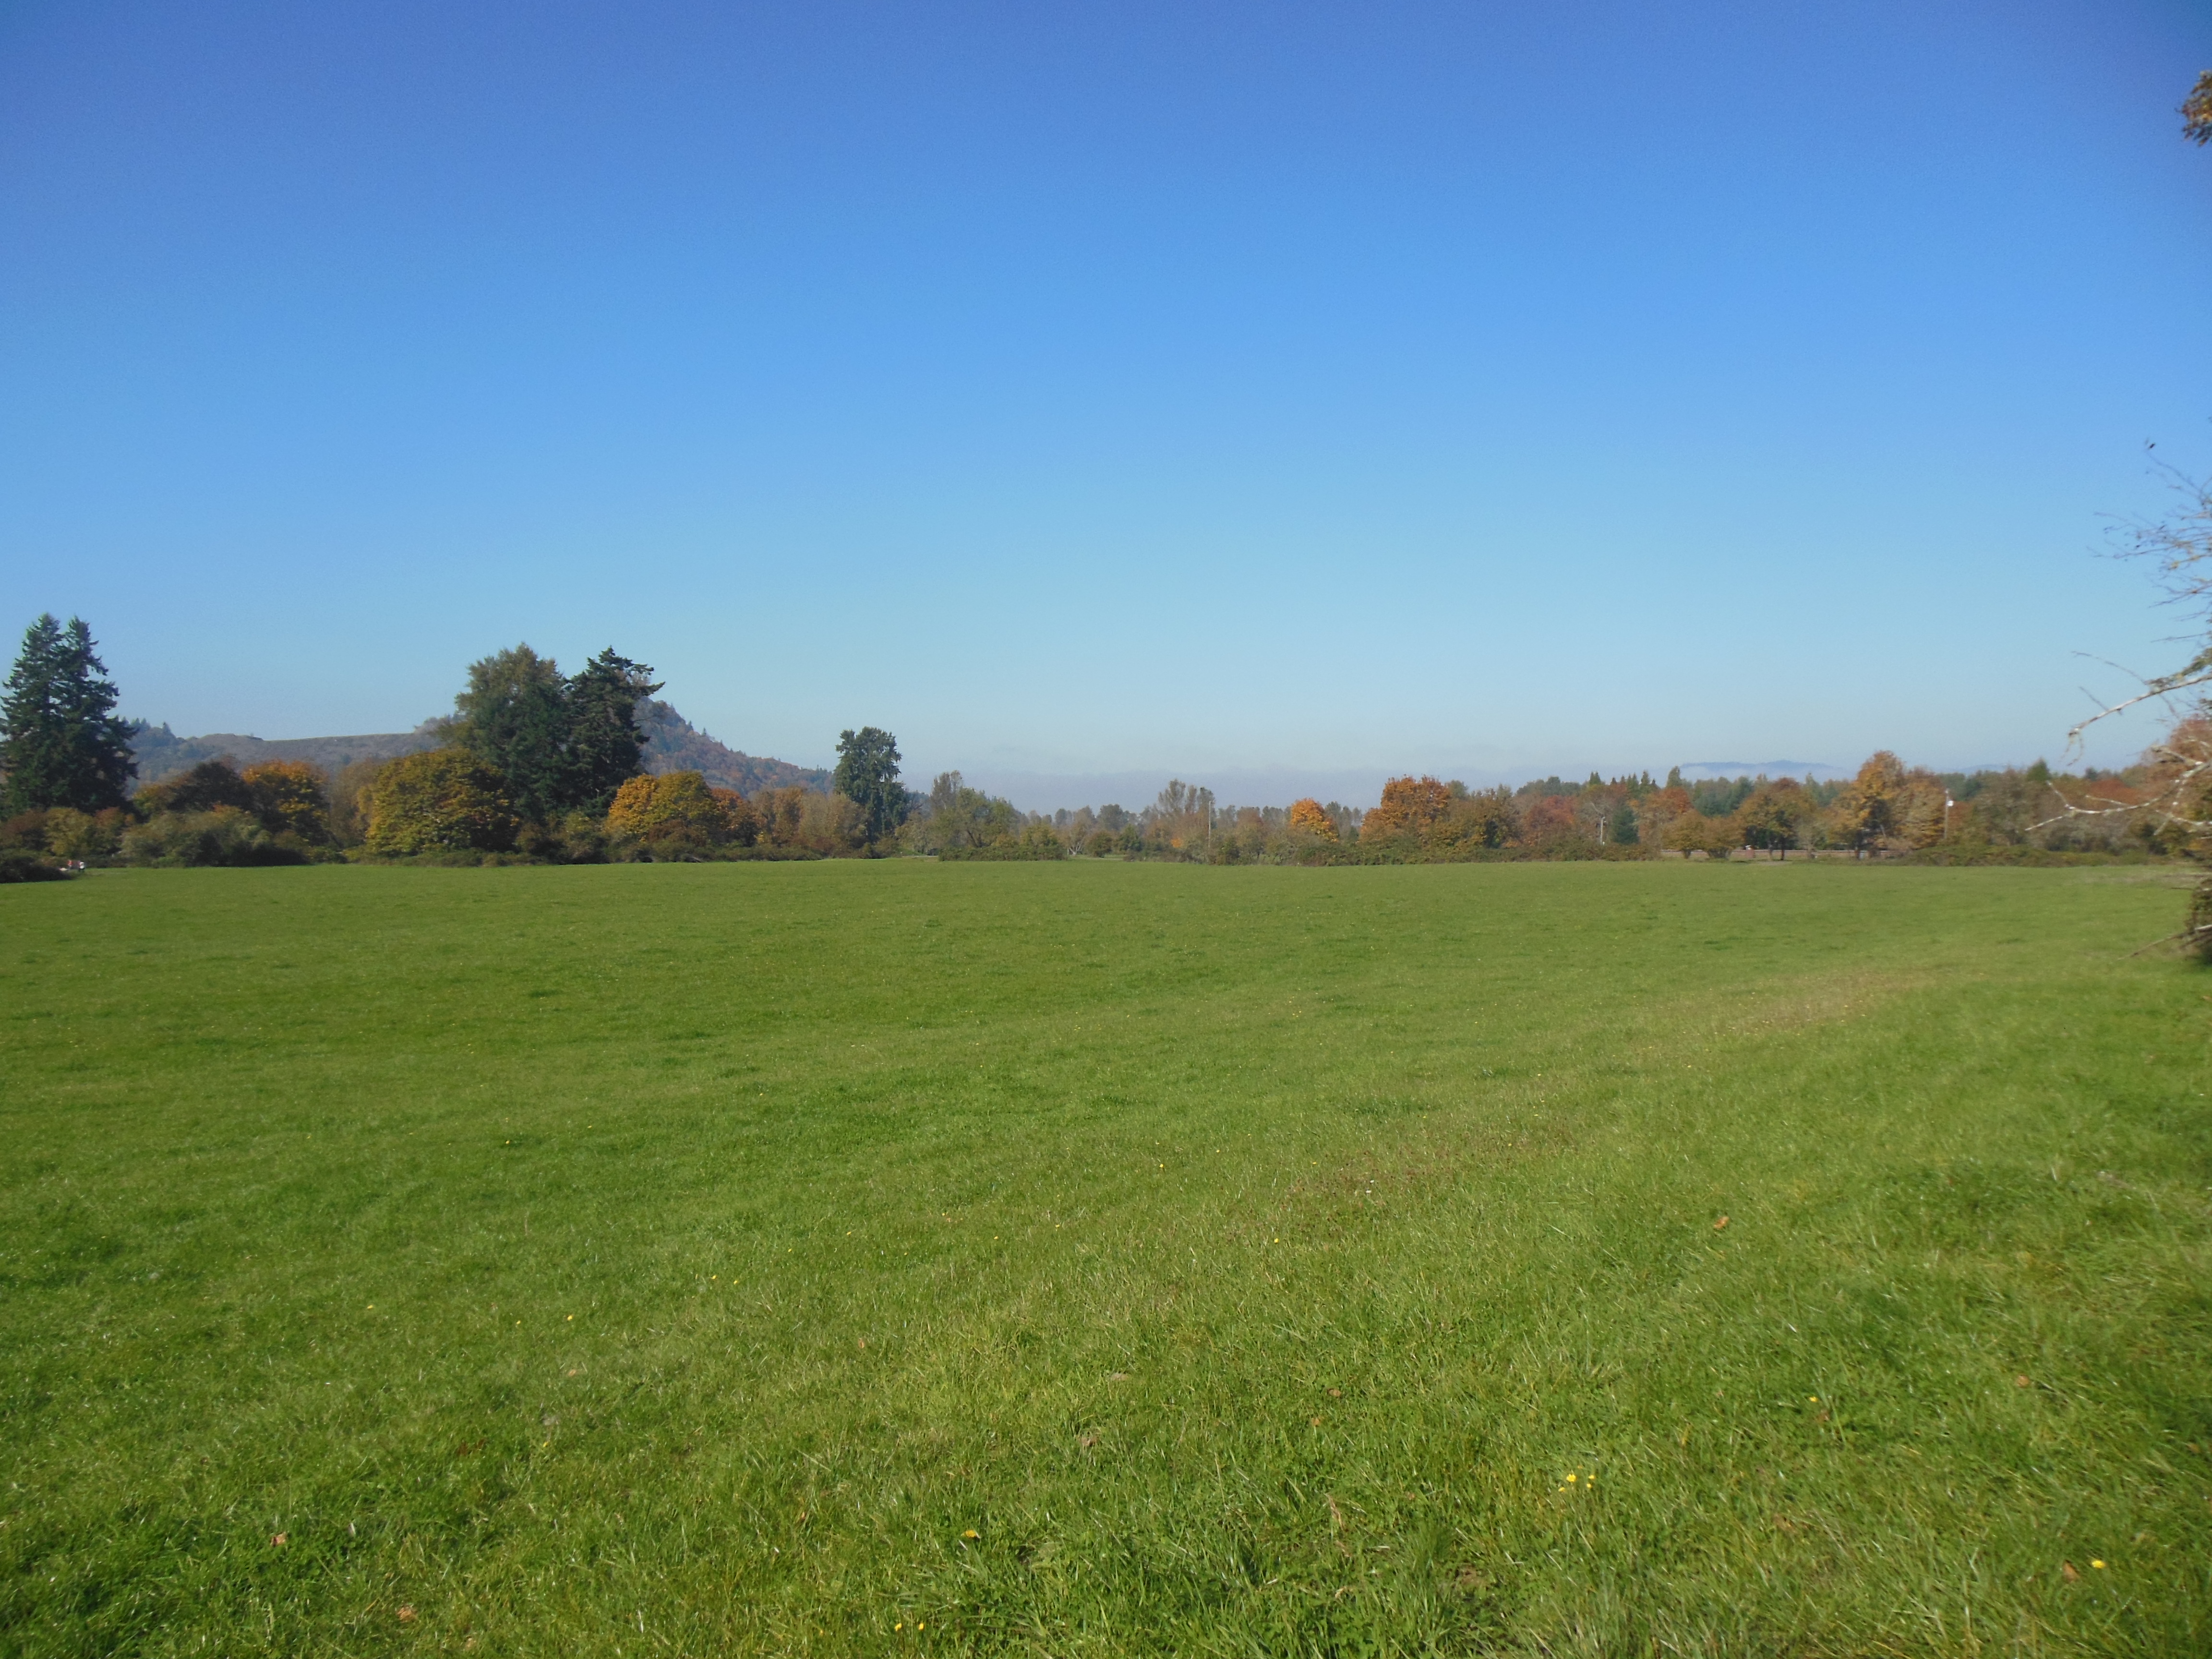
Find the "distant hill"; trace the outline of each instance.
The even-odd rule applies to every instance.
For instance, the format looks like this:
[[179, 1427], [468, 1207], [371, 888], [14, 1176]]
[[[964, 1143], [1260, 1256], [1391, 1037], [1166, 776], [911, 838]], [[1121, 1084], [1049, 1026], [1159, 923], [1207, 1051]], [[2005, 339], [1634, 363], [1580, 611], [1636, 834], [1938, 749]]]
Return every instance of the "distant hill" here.
[[[332, 774], [356, 761], [388, 758], [436, 746], [441, 739], [428, 722], [411, 732], [272, 740], [246, 734], [218, 733], [179, 738], [168, 726], [140, 726], [132, 739], [140, 785], [160, 782], [208, 759], [228, 757], [241, 768], [275, 760], [306, 760]], [[800, 786], [822, 792], [829, 789], [831, 774], [826, 769], [803, 768], [781, 760], [744, 755], [697, 730], [667, 703], [649, 701], [640, 708], [640, 726], [649, 736], [644, 764], [653, 774], [697, 769], [710, 784], [751, 793], [762, 788]]]
[[733, 750], [690, 725], [673, 708], [665, 702], [649, 702], [640, 708], [640, 725], [650, 736], [645, 760], [648, 771], [658, 774], [684, 770], [701, 771], [708, 784], [750, 794], [762, 788], [800, 786], [820, 793], [829, 791], [832, 775], [829, 769], [803, 768], [781, 760], [749, 756]]
[[422, 727], [409, 732], [270, 740], [246, 734], [218, 733], [179, 738], [166, 723], [157, 727], [141, 725], [131, 740], [141, 785], [160, 782], [206, 760], [228, 757], [241, 768], [270, 761], [308, 761], [332, 775], [355, 761], [385, 759], [437, 745], [437, 735]]

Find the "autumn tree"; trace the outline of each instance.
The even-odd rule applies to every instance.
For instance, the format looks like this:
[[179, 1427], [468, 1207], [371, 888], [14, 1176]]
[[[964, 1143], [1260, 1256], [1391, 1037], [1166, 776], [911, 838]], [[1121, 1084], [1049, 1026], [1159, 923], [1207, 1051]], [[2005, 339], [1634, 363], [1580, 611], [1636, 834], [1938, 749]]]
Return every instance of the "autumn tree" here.
[[89, 814], [123, 805], [136, 765], [131, 750], [131, 725], [112, 714], [119, 695], [99, 657], [86, 623], [74, 617], [64, 629], [52, 614], [43, 614], [29, 626], [0, 700], [0, 816], [64, 805]]
[[2202, 73], [2179, 112], [2185, 117], [2184, 137], [2201, 145], [2212, 142], [2212, 70]]
[[1446, 824], [1458, 844], [1495, 849], [1507, 846], [1520, 838], [1522, 825], [1511, 789], [1501, 787], [1455, 796]]
[[1905, 769], [1896, 754], [1884, 750], [1869, 757], [1829, 811], [1829, 832], [1832, 841], [1860, 851], [1899, 834], [1904, 822], [1908, 793]]
[[1528, 804], [1521, 813], [1520, 832], [1522, 840], [1538, 847], [1558, 847], [1562, 843], [1586, 840], [1577, 795], [1541, 795]]
[[1760, 849], [1786, 849], [1797, 845], [1802, 830], [1813, 819], [1816, 810], [1796, 780], [1784, 778], [1759, 784], [1737, 811], [1736, 818], [1747, 845]]
[[728, 828], [728, 838], [732, 843], [740, 846], [753, 846], [757, 840], [760, 828], [759, 818], [750, 801], [738, 790], [717, 787], [710, 789], [710, 793], [721, 805]]
[[320, 769], [305, 761], [273, 761], [246, 768], [240, 779], [249, 792], [255, 810], [271, 833], [288, 834], [306, 845], [321, 845], [331, 840], [330, 811], [325, 776]]
[[[634, 836], [649, 845], [679, 841], [709, 848], [720, 846], [733, 839], [739, 827], [722, 795], [734, 793], [712, 791], [698, 771], [678, 771], [658, 775], [642, 775], [629, 779], [617, 792], [605, 817], [609, 833]], [[749, 828], [755, 821], [750, 805], [744, 805], [742, 822]]]
[[399, 855], [450, 850], [495, 852], [511, 849], [520, 825], [504, 777], [475, 754], [457, 746], [404, 755], [382, 767], [366, 793], [369, 814], [366, 843], [373, 853]]
[[1334, 820], [1317, 800], [1312, 798], [1304, 798], [1293, 802], [1289, 809], [1288, 827], [1292, 835], [1310, 836], [1316, 840], [1331, 843], [1339, 842], [1340, 837]]
[[1360, 833], [1363, 842], [1382, 836], [1418, 836], [1447, 815], [1453, 803], [1449, 787], [1433, 776], [1407, 776], [1387, 781], [1379, 804], [1363, 818]]

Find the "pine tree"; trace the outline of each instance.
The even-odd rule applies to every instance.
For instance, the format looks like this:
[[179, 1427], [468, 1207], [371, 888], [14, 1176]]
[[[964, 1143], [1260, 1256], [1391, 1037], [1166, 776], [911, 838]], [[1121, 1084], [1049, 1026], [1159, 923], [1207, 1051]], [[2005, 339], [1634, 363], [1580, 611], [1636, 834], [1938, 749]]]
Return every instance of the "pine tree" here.
[[563, 792], [568, 806], [595, 814], [605, 812], [623, 783], [639, 774], [646, 739], [636, 723], [636, 704], [662, 688], [651, 680], [652, 668], [617, 655], [610, 647], [591, 660], [566, 686], [568, 744]]
[[0, 702], [0, 803], [8, 813], [65, 806], [89, 813], [122, 805], [136, 768], [130, 744], [131, 726], [112, 713], [119, 696], [98, 656], [86, 623], [74, 617], [65, 629], [47, 613], [30, 626]]

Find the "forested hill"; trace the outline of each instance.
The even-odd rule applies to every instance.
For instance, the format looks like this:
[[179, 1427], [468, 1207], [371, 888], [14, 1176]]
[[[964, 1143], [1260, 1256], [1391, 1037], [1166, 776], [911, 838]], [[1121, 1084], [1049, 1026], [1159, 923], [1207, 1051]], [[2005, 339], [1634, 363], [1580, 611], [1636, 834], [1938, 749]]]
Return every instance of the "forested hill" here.
[[[276, 760], [308, 761], [333, 775], [356, 761], [386, 759], [437, 745], [440, 737], [426, 725], [411, 732], [270, 740], [246, 734], [219, 733], [180, 738], [167, 726], [140, 726], [131, 740], [139, 785], [159, 782], [208, 759], [228, 757], [240, 768]], [[700, 732], [666, 703], [651, 701], [639, 708], [639, 722], [650, 738], [644, 762], [653, 774], [697, 769], [710, 784], [750, 794], [761, 788], [797, 786], [827, 791], [831, 775], [827, 769], [802, 768], [781, 760], [745, 755]]]
[[701, 771], [708, 785], [734, 789], [749, 795], [762, 788], [800, 786], [814, 791], [828, 792], [832, 775], [829, 769], [804, 768], [779, 759], [750, 756], [735, 750], [693, 726], [666, 702], [647, 702], [639, 708], [639, 724], [649, 738], [645, 765], [654, 774], [686, 770]]
[[179, 738], [166, 723], [159, 726], [139, 726], [131, 741], [139, 785], [160, 782], [206, 760], [227, 757], [241, 768], [271, 761], [307, 761], [332, 775], [357, 761], [389, 758], [438, 745], [435, 733], [419, 727], [413, 732], [270, 740], [246, 734], [219, 733]]

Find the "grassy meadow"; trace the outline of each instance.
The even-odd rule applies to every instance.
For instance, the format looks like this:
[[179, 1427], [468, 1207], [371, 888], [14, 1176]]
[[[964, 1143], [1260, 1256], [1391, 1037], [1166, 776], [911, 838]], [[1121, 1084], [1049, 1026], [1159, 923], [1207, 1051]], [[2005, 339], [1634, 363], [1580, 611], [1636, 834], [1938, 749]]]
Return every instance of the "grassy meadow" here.
[[2212, 1652], [2212, 974], [2130, 951], [2177, 924], [2179, 893], [2144, 872], [1665, 864], [1223, 869], [1151, 864], [941, 865], [915, 862], [112, 872], [0, 891], [0, 1646], [6, 1654], [2172, 1655]]

